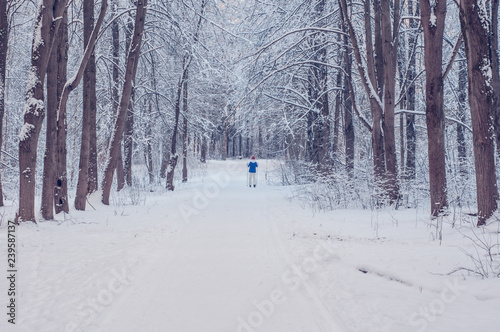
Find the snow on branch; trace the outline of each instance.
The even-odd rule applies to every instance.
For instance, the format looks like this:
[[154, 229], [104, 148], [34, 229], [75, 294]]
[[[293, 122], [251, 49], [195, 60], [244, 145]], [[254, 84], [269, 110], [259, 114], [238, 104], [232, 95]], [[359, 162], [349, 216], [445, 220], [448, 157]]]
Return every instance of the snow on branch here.
[[[402, 110], [395, 111], [395, 115], [400, 114], [410, 114], [426, 116], [426, 112], [420, 111], [410, 110], [400, 109]], [[472, 133], [472, 129], [466, 124], [459, 120], [458, 119], [446, 116], [446, 120], [454, 122], [462, 126]]]

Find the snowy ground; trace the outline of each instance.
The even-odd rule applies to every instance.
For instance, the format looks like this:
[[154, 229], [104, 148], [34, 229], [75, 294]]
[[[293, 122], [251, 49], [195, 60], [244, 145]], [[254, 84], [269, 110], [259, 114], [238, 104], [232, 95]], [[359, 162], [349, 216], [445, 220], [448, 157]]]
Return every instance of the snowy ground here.
[[[139, 193], [124, 192], [115, 197], [114, 205], [107, 207], [100, 204], [98, 195], [91, 198], [92, 206], [85, 212], [73, 212], [58, 222], [47, 222], [17, 226], [16, 326], [7, 323], [8, 283], [6, 276], [0, 279], [0, 300], [3, 310], [0, 331], [110, 331], [239, 332], [265, 331], [274, 332], [396, 331], [500, 331], [500, 278], [482, 279], [463, 272], [446, 275], [458, 267], [472, 268], [471, 261], [458, 248], [472, 250], [471, 242], [445, 221], [440, 243], [425, 211], [406, 210], [398, 211], [337, 211], [315, 214], [284, 198], [290, 188], [266, 185], [263, 176], [272, 164], [260, 161], [260, 182], [256, 189], [245, 187], [245, 161], [209, 162], [203, 177], [200, 172], [186, 184], [178, 184], [175, 192]], [[12, 216], [15, 206], [0, 210], [4, 216], [0, 230], [0, 264], [7, 275], [7, 218]], [[471, 230], [463, 225], [460, 232], [471, 235]], [[131, 196], [138, 205], [124, 204]], [[493, 228], [492, 234], [498, 241], [498, 233]]]

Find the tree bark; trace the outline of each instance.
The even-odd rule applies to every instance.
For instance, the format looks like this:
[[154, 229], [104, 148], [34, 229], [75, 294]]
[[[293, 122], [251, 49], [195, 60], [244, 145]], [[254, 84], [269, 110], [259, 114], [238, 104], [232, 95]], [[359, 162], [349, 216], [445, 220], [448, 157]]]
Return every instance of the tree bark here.
[[[58, 68], [58, 84], [57, 86], [59, 103], [57, 113], [57, 120], [56, 143], [57, 149], [55, 157], [56, 167], [55, 179], [54, 206], [56, 214], [62, 212], [69, 213], [67, 178], [67, 163], [66, 159], [67, 155], [66, 140], [67, 134], [66, 111], [66, 104], [69, 93], [68, 87], [72, 87], [66, 82], [67, 76], [68, 50], [69, 49], [68, 36], [68, 24], [67, 11], [65, 11], [61, 29], [60, 30], [61, 35], [57, 36], [58, 42], [57, 56]], [[77, 81], [74, 87], [78, 85]]]
[[498, 44], [498, 20], [499, 0], [491, 0], [491, 27], [490, 31], [491, 33], [490, 37], [491, 43], [491, 53], [490, 51], [492, 73], [491, 80], [492, 87], [495, 92], [492, 97], [492, 105], [494, 120], [497, 154], [500, 158], [500, 96], [498, 95], [500, 92], [500, 69], [499, 64], [498, 53], [499, 49]]
[[[201, 144], [200, 160], [202, 163], [206, 163], [206, 155], [207, 151], [206, 142], [206, 138], [204, 133], [202, 133]], [[241, 147], [241, 134], [240, 136], [240, 149]], [[241, 156], [241, 151], [240, 154]]]
[[[125, 179], [126, 173], [124, 166], [124, 163], [122, 149], [123, 142], [121, 140], [119, 143], [120, 147], [118, 150], [118, 154], [117, 158], [116, 167], [117, 191], [119, 191], [124, 188], [126, 181]], [[133, 25], [131, 16], [127, 25], [125, 36], [125, 49], [129, 51], [130, 47], [131, 39], [133, 31]], [[126, 131], [127, 127], [128, 117], [130, 106], [133, 96], [134, 86], [134, 82], [132, 82], [132, 86], [130, 94], [130, 98], [127, 110], [127, 113], [125, 122], [125, 126], [124, 130]]]
[[[308, 76], [308, 95], [311, 108], [308, 114], [308, 135], [310, 151], [309, 156], [310, 161], [315, 164], [316, 168], [320, 171], [324, 172], [328, 169], [329, 159], [330, 128], [329, 121], [329, 108], [327, 88], [327, 80], [328, 76], [327, 67], [322, 64], [327, 62], [326, 58], [325, 37], [324, 33], [319, 32], [311, 35], [311, 50], [313, 54], [311, 58], [313, 61], [310, 66]], [[319, 0], [314, 7], [312, 17], [314, 21], [320, 20], [324, 13], [326, 2], [325, 0]]]
[[[77, 191], [75, 199], [75, 210], [85, 210], [86, 206], [86, 199], [88, 192], [89, 181], [90, 141], [90, 134], [92, 125], [90, 117], [91, 109], [96, 107], [95, 100], [91, 100], [93, 94], [95, 98], [95, 56], [93, 52], [85, 69], [83, 79], [83, 102], [82, 125], [82, 133], [79, 166], [79, 176], [77, 186]], [[84, 48], [88, 43], [89, 39], [94, 26], [94, 0], [84, 0], [83, 4], [84, 32]]]
[[344, 78], [345, 80], [343, 93], [344, 109], [344, 124], [345, 146], [345, 158], [347, 175], [351, 181], [354, 177], [354, 164], [355, 142], [355, 135], [352, 111], [352, 103], [351, 96], [354, 96], [354, 93], [351, 93], [352, 84], [348, 84], [351, 77], [351, 68], [352, 58], [349, 53], [347, 46], [348, 46], [348, 38], [345, 34], [344, 38], [344, 42], [346, 46], [346, 50], [344, 52], [344, 69], [345, 73]]
[[183, 161], [182, 182], [187, 182], [188, 180], [187, 157], [188, 149], [188, 123], [187, 119], [188, 105], [188, 78], [186, 73], [186, 80], [184, 81], [183, 98], [183, 157], [182, 155]]
[[[389, 0], [381, 0], [381, 15], [382, 47], [384, 67], [384, 113], [382, 125], [383, 129], [385, 155], [387, 178], [386, 182], [388, 195], [390, 203], [398, 202], [399, 196], [399, 191], [397, 161], [395, 139], [395, 118], [394, 113], [395, 105], [394, 101], [395, 97], [396, 63], [396, 58], [397, 54], [396, 49], [397, 44], [396, 26], [391, 24], [391, 8]], [[399, 0], [394, 0], [394, 14], [396, 17], [399, 10]]]
[[224, 117], [222, 124], [222, 135], [223, 135], [222, 139], [221, 150], [222, 159], [224, 162], [227, 158], [227, 141], [228, 143], [227, 134], [228, 136], [227, 128], [228, 130], [226, 120]]
[[[98, 177], [97, 158], [98, 154], [97, 147], [97, 107], [96, 84], [97, 83], [96, 76], [96, 68], [95, 51], [91, 54], [87, 67], [88, 75], [87, 79], [89, 82], [88, 95], [89, 93], [88, 110], [89, 131], [88, 138], [88, 171], [87, 175], [88, 179], [87, 190], [87, 194], [90, 194], [98, 190]], [[93, 4], [92, 7], [92, 16], [88, 15], [91, 22], [88, 27], [89, 28], [93, 29], [94, 25]], [[87, 33], [90, 35], [91, 31]], [[114, 36], [114, 30], [113, 32], [113, 38]]]
[[[332, 151], [332, 155], [335, 164], [338, 160], [339, 140], [340, 114], [341, 102], [341, 92], [339, 91], [336, 93], [335, 102], [334, 114], [333, 125], [333, 132]], [[338, 70], [336, 77], [336, 88], [340, 89], [342, 85], [342, 70]]]
[[43, 179], [41, 209], [42, 217], [46, 220], [52, 220], [54, 217], [54, 211], [55, 177], [56, 159], [55, 157], [57, 144], [56, 139], [57, 126], [58, 92], [58, 64], [57, 53], [59, 36], [62, 32], [62, 27], [60, 25], [56, 44], [51, 50], [49, 62], [47, 67], [46, 84], [47, 84], [46, 91], [47, 100], [46, 103], [47, 110], [46, 123], [46, 144], [44, 158]]
[[31, 60], [31, 64], [26, 91], [26, 101], [24, 111], [24, 122], [19, 135], [19, 171], [20, 177], [19, 200], [19, 209], [15, 222], [30, 221], [36, 222], [35, 213], [35, 190], [36, 180], [35, 176], [37, 156], [37, 148], [39, 136], [45, 114], [44, 101], [44, 83], [51, 49], [54, 39], [53, 37], [58, 29], [62, 20], [54, 18], [62, 17], [67, 1], [43, 0], [38, 10], [33, 38]]
[[167, 135], [165, 135], [163, 140], [162, 151], [162, 160], [160, 170], [160, 177], [162, 178], [166, 178], [166, 172], [169, 164], [170, 156], [170, 149], [169, 149], [167, 141], [168, 141]]
[[[418, 36], [417, 31], [419, 27], [419, 22], [411, 17], [409, 22], [412, 33], [410, 35], [408, 39], [408, 44], [410, 52], [410, 57], [409, 61], [407, 79], [409, 83], [407, 90], [407, 110], [415, 110], [415, 87], [414, 80], [416, 77], [416, 60], [417, 40]], [[406, 114], [406, 161], [405, 170], [406, 178], [409, 179], [414, 180], [416, 175], [416, 143], [415, 120], [415, 114]], [[413, 9], [415, 4], [415, 15], [419, 15], [420, 11], [418, 1], [411, 1], [409, 4], [409, 15], [413, 17], [414, 13]]]
[[[133, 137], [134, 115], [135, 88], [135, 78], [132, 83], [133, 85], [132, 87], [130, 100], [128, 105], [126, 118], [125, 127], [123, 146], [124, 155], [123, 172], [124, 177], [125, 181], [128, 186], [132, 186], [132, 166], [133, 144]], [[127, 39], [126, 44], [128, 49], [130, 43], [130, 39], [133, 29], [133, 25], [131, 21], [129, 21], [126, 38]]]
[[42, 217], [47, 220], [53, 219], [53, 212], [69, 211], [69, 207], [66, 200], [67, 194], [67, 184], [61, 182], [61, 169], [66, 170], [66, 137], [65, 114], [62, 115], [64, 127], [60, 129], [60, 122], [58, 119], [59, 106], [67, 76], [68, 44], [67, 21], [67, 11], [64, 11], [63, 17], [52, 48], [47, 71], [47, 115], [46, 146], [44, 158], [43, 183], [42, 192], [42, 204], [41, 209]]
[[126, 68], [123, 88], [119, 107], [117, 110], [117, 114], [110, 142], [104, 175], [102, 186], [103, 190], [102, 203], [109, 206], [109, 199], [114, 173], [116, 166], [123, 136], [123, 131], [127, 109], [130, 98], [133, 82], [136, 74], [140, 52], [140, 50], [144, 28], [144, 24], [146, 16], [147, 0], [138, 0], [137, 7], [134, 30], [133, 36], [130, 48], [128, 52]]
[[493, 114], [493, 97], [495, 93], [491, 84], [491, 72], [489, 30], [487, 24], [483, 22], [487, 15], [480, 3], [476, 0], [460, 0], [460, 19], [467, 61], [469, 102], [470, 106], [473, 135], [474, 156], [476, 172], [477, 202], [478, 208], [478, 226], [484, 225], [489, 218], [497, 208], [498, 193], [495, 168], [494, 149]]
[[167, 179], [166, 188], [170, 191], [174, 191], [175, 187], [173, 183], [176, 165], [178, 160], [177, 147], [177, 135], [179, 124], [180, 108], [181, 96], [184, 84], [184, 80], [187, 79], [188, 71], [189, 66], [188, 61], [190, 61], [186, 55], [183, 60], [183, 71], [180, 79], [178, 84], [177, 97], [174, 112], [175, 110], [175, 118], [172, 136], [171, 144], [170, 157], [168, 165], [166, 177]]
[[[458, 99], [459, 103], [458, 108], [458, 114], [459, 120], [463, 123], [465, 123], [466, 119], [467, 86], [467, 70], [466, 66], [465, 61], [459, 61], [458, 86]], [[459, 171], [462, 176], [467, 175], [467, 145], [465, 139], [465, 127], [461, 124], [457, 123], [457, 147], [459, 167]], [[461, 55], [464, 57], [466, 55]]]
[[134, 99], [135, 97], [134, 88], [132, 88], [131, 99], [128, 106], [125, 126], [124, 139], [123, 146], [124, 144], [124, 175], [127, 186], [132, 186], [132, 167], [133, 145], [133, 136], [134, 114]]
[[[151, 132], [151, 123], [147, 126], [146, 133], [146, 147], [145, 156], [149, 179], [149, 183], [151, 186], [154, 182], [153, 162], [152, 147], [152, 146], [151, 142], [153, 138]], [[148, 120], [151, 122], [152, 106], [151, 102], [149, 102], [148, 113]]]
[[[421, 17], [424, 34], [424, 56], [426, 80], [426, 118], [428, 142], [429, 178], [431, 205], [431, 213], [435, 218], [448, 207], [447, 198], [446, 172], [445, 155], [445, 126], [444, 103], [444, 86], [442, 68], [442, 55], [443, 37], [446, 14], [446, 0], [437, 0], [431, 8], [430, 0], [420, 0]], [[431, 13], [433, 16], [431, 21]]]

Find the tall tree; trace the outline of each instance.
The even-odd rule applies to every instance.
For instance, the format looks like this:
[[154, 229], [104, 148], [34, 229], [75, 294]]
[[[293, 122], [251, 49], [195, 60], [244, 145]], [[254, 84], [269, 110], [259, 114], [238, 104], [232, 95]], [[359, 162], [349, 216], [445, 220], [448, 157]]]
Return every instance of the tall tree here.
[[[188, 107], [188, 81], [187, 76], [184, 82], [183, 95], [183, 150], [182, 157], [183, 161], [182, 178], [182, 182], [187, 182], [188, 180], [187, 158], [188, 148], [188, 121], [187, 117]], [[226, 130], [226, 138], [227, 136], [227, 128]]]
[[491, 50], [490, 54], [492, 71], [491, 80], [491, 84], [494, 91], [492, 103], [495, 131], [497, 154], [500, 158], [500, 96], [498, 95], [500, 92], [500, 74], [499, 57], [498, 32], [499, 24], [498, 20], [499, 0], [491, 0], [491, 10], [490, 8], [491, 15], [490, 19], [491, 25], [490, 32]]
[[[125, 126], [123, 147], [124, 149], [124, 159], [123, 170], [125, 181], [128, 186], [132, 186], [132, 166], [133, 144], [134, 115], [135, 89], [135, 77], [132, 83], [132, 87], [130, 100], [128, 105]], [[131, 36], [133, 29], [133, 24], [132, 20], [129, 20], [127, 31], [126, 39], [127, 49], [130, 43]]]
[[[327, 61], [326, 36], [324, 32], [315, 32], [310, 35], [310, 48], [312, 53], [307, 75], [308, 83], [307, 90], [309, 99], [310, 109], [307, 114], [308, 149], [308, 160], [315, 164], [318, 170], [327, 171], [329, 162], [330, 132], [329, 107], [327, 86], [328, 74], [326, 63]], [[322, 18], [326, 9], [326, 0], [319, 0], [314, 5], [311, 16], [315, 26], [321, 27], [324, 26]]]
[[[418, 16], [420, 11], [418, 1], [409, 1], [408, 6], [410, 33], [408, 37], [409, 59], [407, 76], [406, 101], [406, 109], [411, 111], [415, 110], [415, 83], [414, 81], [417, 75], [416, 70], [416, 65], [417, 41], [419, 34], [419, 21], [413, 17]], [[416, 143], [415, 120], [415, 114], [410, 113], [406, 115], [406, 155], [405, 174], [408, 179], [415, 179], [416, 173]]]
[[[177, 93], [176, 102], [174, 108], [175, 117], [173, 130], [170, 151], [170, 157], [166, 175], [167, 181], [166, 186], [167, 190], [173, 191], [175, 187], [173, 183], [175, 170], [178, 161], [177, 146], [177, 138], [179, 122], [181, 98], [184, 85], [185, 83], [187, 88], [188, 75], [190, 66], [193, 59], [192, 49], [191, 51], [184, 55], [182, 65], [182, 72], [177, 87]], [[206, 0], [202, 0], [198, 22], [193, 37], [193, 45], [197, 43], [206, 4]]]
[[[89, 60], [86, 71], [87, 71], [88, 92], [89, 98], [88, 104], [83, 106], [88, 108], [88, 119], [89, 123], [88, 144], [88, 189], [87, 187], [88, 194], [92, 193], [98, 189], [98, 166], [97, 158], [98, 154], [97, 147], [97, 105], [96, 86], [97, 82], [96, 73], [95, 49]], [[89, 30], [94, 28], [94, 16], [89, 13], [88, 18], [89, 22], [87, 28]], [[84, 31], [85, 29], [85, 22], [84, 24]], [[90, 36], [89, 32], [86, 33]], [[84, 86], [86, 85], [84, 81]]]
[[150, 100], [149, 102], [148, 113], [148, 125], [146, 131], [146, 147], [144, 155], [145, 155], [145, 161], [147, 166], [149, 179], [149, 183], [151, 186], [154, 182], [153, 162], [152, 143], [152, 138], [153, 140], [152, 133], [151, 125], [152, 117], [152, 104]]
[[[351, 18], [346, 0], [339, 0], [343, 15], [348, 28], [348, 32], [353, 50], [359, 74], [364, 88], [369, 100], [372, 119], [372, 126], [371, 126], [374, 172], [374, 179], [377, 186], [383, 187], [386, 182], [386, 168], [384, 146], [384, 137], [382, 129], [383, 113], [383, 104], [381, 98], [383, 79], [384, 68], [383, 64], [381, 26], [380, 12], [381, 10], [379, 1], [375, 0], [374, 5], [374, 13], [375, 20], [373, 29], [371, 20], [372, 14], [370, 1], [364, 1], [364, 27], [366, 58], [366, 63], [363, 59]], [[376, 33], [374, 37], [372, 30]]]
[[60, 202], [56, 199], [60, 194], [61, 184], [56, 183], [57, 163], [57, 132], [58, 128], [57, 113], [62, 90], [63, 86], [66, 81], [66, 71], [68, 42], [67, 37], [67, 14], [65, 11], [63, 20], [57, 33], [55, 44], [51, 51], [49, 62], [47, 69], [47, 76], [46, 80], [47, 86], [47, 100], [46, 105], [47, 109], [46, 126], [46, 145], [44, 157], [43, 182], [42, 193], [41, 212], [44, 219], [49, 220], [53, 219], [54, 214], [54, 210]]
[[[383, 98], [384, 106], [383, 127], [387, 177], [387, 191], [390, 201], [395, 203], [399, 198], [399, 188], [395, 138], [394, 117], [395, 101], [396, 65], [397, 53], [396, 48], [398, 44], [399, 18], [400, 4], [399, 0], [394, 0], [391, 4], [391, 0], [381, 0], [381, 12], [382, 54], [384, 66], [384, 100]], [[393, 11], [391, 16], [391, 6]], [[393, 15], [393, 21], [390, 20]]]
[[167, 170], [166, 171], [166, 177], [167, 181], [166, 186], [167, 190], [172, 191], [175, 189], [174, 183], [174, 178], [175, 170], [177, 163], [178, 159], [177, 148], [177, 135], [179, 124], [180, 109], [181, 97], [182, 91], [188, 76], [189, 65], [192, 58], [186, 55], [183, 59], [183, 68], [181, 77], [178, 83], [176, 103], [174, 108], [175, 116], [174, 124], [171, 143], [170, 152], [170, 157]]
[[121, 149], [121, 145], [128, 106], [131, 94], [133, 82], [137, 71], [146, 15], [147, 0], [139, 0], [137, 3], [136, 15], [132, 40], [128, 53], [123, 88], [119, 107], [117, 110], [113, 131], [109, 145], [106, 163], [102, 185], [103, 192], [102, 197], [103, 204], [109, 205], [109, 198], [115, 169], [117, 165], [119, 150]]
[[491, 48], [488, 15], [484, 4], [476, 0], [460, 0], [460, 20], [464, 43], [467, 62], [469, 102], [471, 115], [473, 135], [474, 159], [475, 160], [478, 214], [478, 226], [486, 224], [486, 219], [490, 217], [497, 208], [498, 193], [495, 168], [494, 148], [493, 115], [493, 97], [495, 93], [492, 85]]
[[[66, 105], [69, 93], [75, 89], [79, 84], [86, 71], [89, 61], [94, 53], [94, 49], [101, 26], [104, 19], [107, 8], [107, 0], [102, 0], [100, 12], [97, 22], [93, 28], [89, 25], [94, 21], [89, 19], [87, 22], [89, 26], [87, 31], [91, 31], [86, 44], [84, 54], [77, 72], [75, 76], [70, 79], [65, 85], [58, 112], [59, 119], [62, 123], [66, 122], [61, 118], [66, 112]], [[83, 160], [80, 160], [79, 178], [77, 188], [77, 194], [75, 200], [75, 208], [84, 210], [86, 197], [88, 190], [88, 169], [90, 134], [92, 124], [90, 122], [91, 105], [83, 109], [82, 144], [80, 155], [81, 159], [83, 153]], [[61, 182], [66, 183], [66, 170], [64, 165]], [[94, 74], [88, 73], [89, 84], [94, 84], [93, 79]], [[89, 87], [89, 99], [93, 97]], [[65, 124], [61, 131], [66, 131]], [[87, 13], [87, 17], [91, 14]], [[88, 68], [89, 71], [93, 68]]]
[[[461, 175], [467, 175], [467, 144], [465, 138], [465, 129], [463, 124], [466, 123], [466, 118], [467, 88], [467, 70], [465, 61], [459, 61], [458, 66], [459, 66], [458, 79], [458, 118], [461, 123], [457, 123], [456, 127], [457, 133], [457, 144], [459, 167], [459, 171]], [[465, 55], [462, 55], [462, 58], [465, 58]]]
[[57, 40], [57, 68], [58, 78], [57, 89], [58, 103], [56, 115], [56, 123], [57, 127], [56, 134], [56, 149], [54, 158], [55, 164], [55, 178], [53, 179], [54, 191], [54, 207], [56, 213], [65, 212], [69, 212], [67, 172], [67, 154], [66, 141], [67, 137], [66, 108], [66, 103], [71, 87], [76, 83], [75, 88], [79, 82], [67, 81], [67, 75], [68, 53], [69, 46], [68, 39], [68, 24], [67, 11], [65, 11], [63, 19]]
[[[91, 114], [96, 112], [96, 92], [95, 88], [96, 80], [95, 52], [92, 52], [84, 72], [83, 81], [83, 101], [82, 124], [82, 134], [80, 150], [79, 168], [79, 172], [76, 197], [75, 198], [75, 208], [78, 210], [85, 210], [86, 204], [86, 199], [89, 189], [89, 179], [90, 141], [91, 131], [95, 131], [96, 123], [92, 121], [96, 117]], [[94, 0], [83, 0], [83, 7], [84, 29], [84, 48], [87, 44], [94, 27]]]
[[424, 34], [424, 51], [426, 82], [426, 118], [428, 142], [429, 178], [431, 205], [431, 212], [432, 216], [437, 216], [448, 206], [447, 199], [445, 148], [444, 81], [443, 83], [442, 61], [442, 52], [446, 13], [446, 0], [436, 0], [433, 5], [427, 0], [420, 0], [421, 17]]
[[19, 209], [16, 219], [17, 222], [24, 221], [36, 221], [35, 216], [35, 192], [36, 180], [35, 176], [37, 157], [37, 148], [39, 136], [45, 114], [44, 99], [44, 83], [51, 50], [55, 35], [58, 30], [67, 1], [61, 0], [43, 0], [40, 3], [34, 29], [31, 58], [31, 64], [26, 91], [26, 101], [24, 111], [24, 122], [19, 135], [19, 172], [20, 176], [19, 199]]
[[[351, 72], [352, 55], [349, 48], [349, 39], [347, 35], [343, 35], [343, 40], [345, 48], [343, 53], [344, 85], [343, 83], [344, 124], [345, 146], [345, 159], [347, 175], [350, 179], [354, 179], [354, 165], [355, 143], [355, 135], [353, 117], [353, 107], [354, 91], [352, 91]], [[345, 31], [347, 30], [344, 22], [343, 26]], [[343, 16], [341, 21], [344, 21]]]

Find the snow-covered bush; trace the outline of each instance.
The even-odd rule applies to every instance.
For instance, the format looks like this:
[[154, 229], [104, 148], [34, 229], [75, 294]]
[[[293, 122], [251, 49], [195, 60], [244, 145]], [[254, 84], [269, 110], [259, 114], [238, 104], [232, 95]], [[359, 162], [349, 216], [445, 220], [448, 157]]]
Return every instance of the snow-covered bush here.
[[490, 278], [495, 277], [500, 278], [500, 219], [495, 215], [486, 226], [478, 228], [472, 222], [464, 231], [458, 230], [471, 242], [471, 248], [461, 248], [461, 250], [469, 259], [473, 263], [473, 268], [461, 268], [458, 270], [466, 270], [482, 277], [483, 278]]

